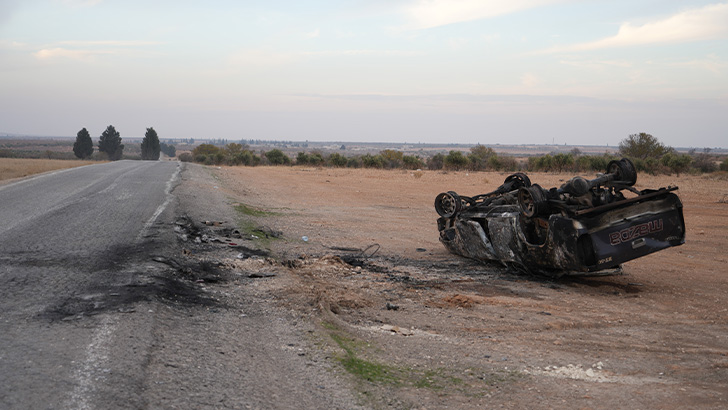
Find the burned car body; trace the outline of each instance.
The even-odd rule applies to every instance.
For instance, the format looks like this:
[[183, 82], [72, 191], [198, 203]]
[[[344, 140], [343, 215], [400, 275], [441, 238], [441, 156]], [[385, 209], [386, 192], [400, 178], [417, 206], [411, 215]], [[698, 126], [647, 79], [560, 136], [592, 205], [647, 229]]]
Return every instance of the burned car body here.
[[633, 187], [637, 178], [635, 167], [627, 158], [609, 163], [606, 172], [591, 180], [576, 176], [558, 188], [545, 189], [531, 182], [524, 173], [511, 174], [496, 191], [472, 197], [461, 196], [452, 191], [439, 194], [435, 201], [441, 243], [452, 253], [482, 261], [497, 261], [522, 271], [553, 276], [581, 274], [607, 274], [619, 272], [622, 263], [666, 248], [683, 244], [685, 239], [685, 227], [681, 201], [674, 192], [678, 187], [638, 190]]

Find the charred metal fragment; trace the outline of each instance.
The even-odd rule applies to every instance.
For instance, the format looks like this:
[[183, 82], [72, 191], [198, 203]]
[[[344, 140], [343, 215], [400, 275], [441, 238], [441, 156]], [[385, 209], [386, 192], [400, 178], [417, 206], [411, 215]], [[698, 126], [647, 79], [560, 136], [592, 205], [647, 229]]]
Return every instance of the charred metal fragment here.
[[524, 173], [510, 175], [496, 191], [471, 197], [462, 196], [452, 191], [439, 194], [435, 200], [441, 242], [452, 253], [482, 261], [495, 261], [526, 272], [556, 276], [582, 274], [609, 274], [620, 271], [622, 263], [674, 246], [682, 245], [685, 240], [685, 227], [681, 201], [674, 192], [678, 187], [638, 190], [633, 187], [637, 179], [635, 168], [629, 158], [609, 162], [606, 172], [590, 180], [577, 176], [557, 188], [545, 189], [531, 181]]

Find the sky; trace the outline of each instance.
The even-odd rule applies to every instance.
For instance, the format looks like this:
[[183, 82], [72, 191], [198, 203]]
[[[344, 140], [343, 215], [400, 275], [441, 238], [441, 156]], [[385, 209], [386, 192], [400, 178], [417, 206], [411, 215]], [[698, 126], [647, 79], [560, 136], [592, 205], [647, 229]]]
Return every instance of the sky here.
[[95, 139], [111, 124], [125, 137], [142, 137], [147, 127], [154, 127], [161, 138], [202, 138], [435, 143], [614, 145], [631, 134], [646, 132], [673, 147], [728, 147], [728, 1], [656, 0], [328, 0], [288, 1], [174, 0], [0, 0], [0, 133], [46, 136], [74, 136], [84, 126]]

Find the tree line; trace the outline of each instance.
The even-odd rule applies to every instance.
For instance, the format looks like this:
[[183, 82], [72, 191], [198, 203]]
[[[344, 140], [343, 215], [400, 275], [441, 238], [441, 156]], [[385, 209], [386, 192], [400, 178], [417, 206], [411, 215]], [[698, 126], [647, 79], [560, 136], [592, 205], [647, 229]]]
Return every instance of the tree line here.
[[694, 172], [712, 172], [720, 169], [728, 172], [728, 157], [722, 160], [706, 151], [702, 153], [693, 152], [683, 154], [664, 144], [650, 134], [640, 133], [631, 135], [620, 142], [618, 154], [585, 155], [576, 148], [567, 153], [553, 153], [529, 157], [525, 160], [520, 160], [510, 155], [498, 154], [491, 148], [479, 144], [470, 148], [469, 152], [453, 150], [423, 158], [417, 155], [408, 155], [396, 150], [383, 150], [378, 153], [349, 156], [338, 153], [325, 154], [319, 151], [299, 152], [293, 158], [277, 148], [257, 153], [244, 144], [233, 143], [220, 147], [210, 144], [200, 144], [190, 153], [184, 153], [179, 156], [180, 161], [196, 162], [208, 165], [243, 165], [247, 166], [266, 165], [300, 165], [334, 167], [392, 169], [411, 169], [487, 171], [512, 172], [522, 170], [548, 172], [603, 172], [610, 161], [624, 157], [631, 158], [638, 171], [652, 174]]
[[[113, 125], [109, 125], [102, 133], [99, 138], [98, 145], [98, 151], [103, 159], [114, 161], [122, 159], [125, 145], [121, 143], [122, 139], [120, 134]], [[157, 132], [151, 127], [146, 129], [145, 135], [141, 143], [141, 160], [158, 160], [161, 152], [171, 157], [176, 156], [176, 148], [170, 144], [160, 143]], [[91, 158], [94, 152], [94, 145], [90, 135], [86, 128], [82, 128], [77, 134], [76, 140], [73, 146], [73, 151], [75, 156], [80, 159], [86, 159]]]

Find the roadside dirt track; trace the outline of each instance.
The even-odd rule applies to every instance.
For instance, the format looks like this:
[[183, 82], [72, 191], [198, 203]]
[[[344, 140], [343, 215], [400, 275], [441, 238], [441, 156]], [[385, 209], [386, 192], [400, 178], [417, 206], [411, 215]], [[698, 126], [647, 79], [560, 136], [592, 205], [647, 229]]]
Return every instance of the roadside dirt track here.
[[[233, 205], [244, 204], [255, 210], [240, 219], [282, 233], [284, 238], [258, 244], [270, 248], [278, 261], [269, 265], [255, 259], [235, 262], [237, 269], [277, 273], [259, 285], [284, 307], [299, 311], [320, 327], [317, 343], [333, 350], [345, 369], [348, 357], [380, 367], [371, 372], [350, 369], [350, 379], [365, 406], [409, 408], [686, 408], [725, 408], [728, 404], [728, 204], [720, 202], [728, 193], [728, 177], [638, 175], [637, 189], [679, 185], [686, 219], [688, 243], [626, 264], [622, 276], [551, 280], [520, 275], [496, 265], [482, 265], [447, 253], [439, 243], [433, 201], [438, 192], [453, 190], [468, 196], [486, 192], [500, 185], [507, 174], [493, 173], [389, 171], [288, 167], [210, 168]], [[533, 173], [530, 180], [547, 187], [556, 186], [571, 175]]]

